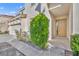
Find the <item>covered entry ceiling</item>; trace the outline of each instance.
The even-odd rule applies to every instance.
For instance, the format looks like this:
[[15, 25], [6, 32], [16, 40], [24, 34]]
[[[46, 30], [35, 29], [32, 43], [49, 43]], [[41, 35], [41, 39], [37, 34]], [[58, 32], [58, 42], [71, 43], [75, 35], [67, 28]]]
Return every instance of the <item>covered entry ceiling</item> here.
[[50, 3], [49, 5], [48, 3], [48, 8], [51, 14], [53, 14], [55, 17], [67, 15], [69, 13], [69, 9], [72, 4], [70, 3]]

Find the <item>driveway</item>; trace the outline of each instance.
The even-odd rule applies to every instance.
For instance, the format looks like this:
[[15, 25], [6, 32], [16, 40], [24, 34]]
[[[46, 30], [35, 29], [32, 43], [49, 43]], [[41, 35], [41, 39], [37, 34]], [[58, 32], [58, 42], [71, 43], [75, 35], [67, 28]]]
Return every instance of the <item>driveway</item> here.
[[15, 37], [11, 35], [5, 34], [0, 34], [0, 43], [5, 42], [11, 41], [15, 39]]

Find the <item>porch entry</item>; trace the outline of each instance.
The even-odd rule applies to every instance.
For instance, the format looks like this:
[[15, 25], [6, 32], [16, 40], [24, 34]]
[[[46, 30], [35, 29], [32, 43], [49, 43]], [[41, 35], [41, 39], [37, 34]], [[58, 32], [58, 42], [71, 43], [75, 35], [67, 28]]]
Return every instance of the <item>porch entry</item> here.
[[66, 37], [67, 33], [67, 20], [65, 19], [61, 19], [63, 20], [56, 20], [56, 37]]

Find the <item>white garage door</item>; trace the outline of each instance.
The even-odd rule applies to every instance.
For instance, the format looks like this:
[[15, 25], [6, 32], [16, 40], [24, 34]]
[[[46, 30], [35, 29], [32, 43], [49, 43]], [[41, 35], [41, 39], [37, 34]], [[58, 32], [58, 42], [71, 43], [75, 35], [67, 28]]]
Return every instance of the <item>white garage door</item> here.
[[21, 31], [20, 30], [21, 25], [20, 27], [20, 25], [16, 25], [14, 26], [10, 26], [9, 29], [9, 34], [12, 35], [16, 35], [15, 30]]

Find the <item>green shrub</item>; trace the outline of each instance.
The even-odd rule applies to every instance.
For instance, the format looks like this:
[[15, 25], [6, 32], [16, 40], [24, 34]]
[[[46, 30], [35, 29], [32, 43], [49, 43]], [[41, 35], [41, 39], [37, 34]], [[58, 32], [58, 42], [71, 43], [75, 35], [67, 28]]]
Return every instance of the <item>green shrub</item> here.
[[21, 33], [17, 30], [15, 30], [17, 39], [20, 40], [21, 40]]
[[28, 32], [23, 31], [22, 33], [21, 31], [21, 40], [26, 42], [30, 41], [30, 36], [26, 33]]
[[6, 34], [7, 34], [10, 32], [8, 31], [3, 32]]
[[79, 55], [79, 34], [75, 34], [71, 36], [71, 48], [74, 56], [75, 55]]
[[0, 34], [8, 34], [9, 32], [10, 31], [6, 31], [2, 32], [0, 30]]
[[31, 39], [32, 43], [33, 43], [40, 47], [41, 48], [45, 48], [47, 44], [48, 38], [48, 33], [49, 29], [48, 31], [49, 23], [48, 19], [43, 13], [39, 13], [38, 15], [34, 17], [30, 23], [30, 31]]
[[30, 41], [30, 37], [25, 31], [21, 32], [22, 31], [15, 30], [16, 35], [17, 39], [21, 41], [26, 42]]

